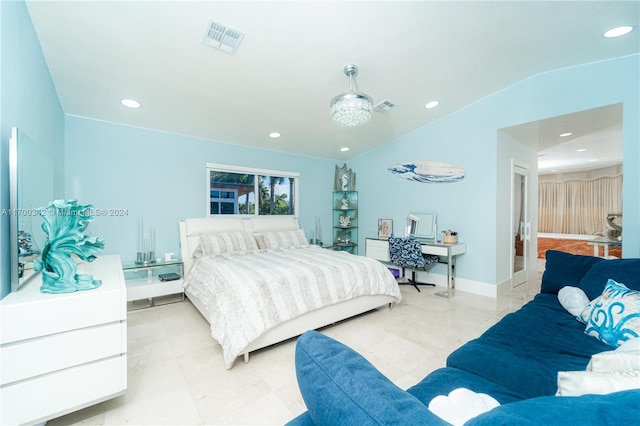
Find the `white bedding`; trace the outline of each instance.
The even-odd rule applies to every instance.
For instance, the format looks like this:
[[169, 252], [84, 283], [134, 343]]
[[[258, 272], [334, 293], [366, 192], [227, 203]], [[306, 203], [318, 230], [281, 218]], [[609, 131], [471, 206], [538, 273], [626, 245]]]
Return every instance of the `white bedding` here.
[[281, 323], [308, 312], [333, 304], [365, 295], [389, 295], [400, 301], [401, 295], [394, 277], [383, 264], [373, 259], [312, 246], [303, 248], [264, 250], [246, 253], [226, 254], [202, 257], [196, 261], [183, 285], [207, 308], [213, 338], [222, 345], [226, 367], [231, 368], [236, 357], [241, 354], [247, 345], [266, 331]]

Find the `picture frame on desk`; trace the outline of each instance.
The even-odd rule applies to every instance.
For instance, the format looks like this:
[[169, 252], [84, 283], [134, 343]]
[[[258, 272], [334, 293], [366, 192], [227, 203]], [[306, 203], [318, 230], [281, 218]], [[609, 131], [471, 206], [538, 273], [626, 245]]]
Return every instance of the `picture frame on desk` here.
[[384, 240], [388, 240], [389, 236], [393, 233], [393, 220], [391, 219], [378, 219], [378, 238]]

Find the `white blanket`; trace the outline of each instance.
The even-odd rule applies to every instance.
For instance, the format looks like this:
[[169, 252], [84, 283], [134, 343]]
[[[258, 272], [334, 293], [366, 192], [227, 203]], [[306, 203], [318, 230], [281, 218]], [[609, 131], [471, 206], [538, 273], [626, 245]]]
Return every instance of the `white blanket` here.
[[210, 314], [209, 318], [212, 336], [223, 347], [225, 366], [230, 369], [236, 357], [253, 341], [266, 331], [283, 322], [323, 307], [365, 295], [387, 295], [395, 297], [397, 303], [402, 298], [396, 281], [387, 268], [376, 260], [343, 252], [329, 250], [313, 246], [305, 248], [270, 250], [241, 254], [209, 256], [197, 260], [183, 285], [199, 299]]

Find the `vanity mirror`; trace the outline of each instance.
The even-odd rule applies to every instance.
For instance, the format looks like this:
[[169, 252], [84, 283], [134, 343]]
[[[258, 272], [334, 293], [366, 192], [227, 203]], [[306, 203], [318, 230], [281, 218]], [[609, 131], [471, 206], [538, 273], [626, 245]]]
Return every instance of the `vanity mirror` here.
[[33, 268], [33, 260], [40, 258], [40, 251], [44, 245], [47, 236], [41, 228], [42, 221], [38, 212], [38, 208], [47, 206], [54, 198], [54, 169], [52, 157], [47, 153], [23, 132], [13, 126], [9, 147], [10, 193], [10, 226], [12, 262], [11, 267], [11, 290], [15, 291], [27, 282], [37, 274]]
[[436, 212], [425, 212], [423, 213], [409, 213], [407, 217], [406, 229], [405, 230], [405, 235], [420, 239], [436, 240]]

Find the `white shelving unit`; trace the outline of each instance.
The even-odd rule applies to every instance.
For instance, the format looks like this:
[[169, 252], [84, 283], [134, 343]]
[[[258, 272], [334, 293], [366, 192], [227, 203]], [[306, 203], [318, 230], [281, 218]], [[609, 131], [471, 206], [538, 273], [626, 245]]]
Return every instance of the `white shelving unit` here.
[[[181, 300], [184, 300], [183, 280], [184, 274], [183, 262], [178, 259], [167, 261], [160, 261], [152, 263], [142, 264], [133, 262], [127, 263], [123, 263], [122, 267], [125, 277], [127, 292], [127, 302], [131, 302], [145, 299], [149, 302], [149, 306], [156, 306], [155, 298], [176, 294], [181, 295]], [[159, 279], [159, 275], [172, 272], [177, 273], [182, 278], [169, 281], [163, 281]]]

